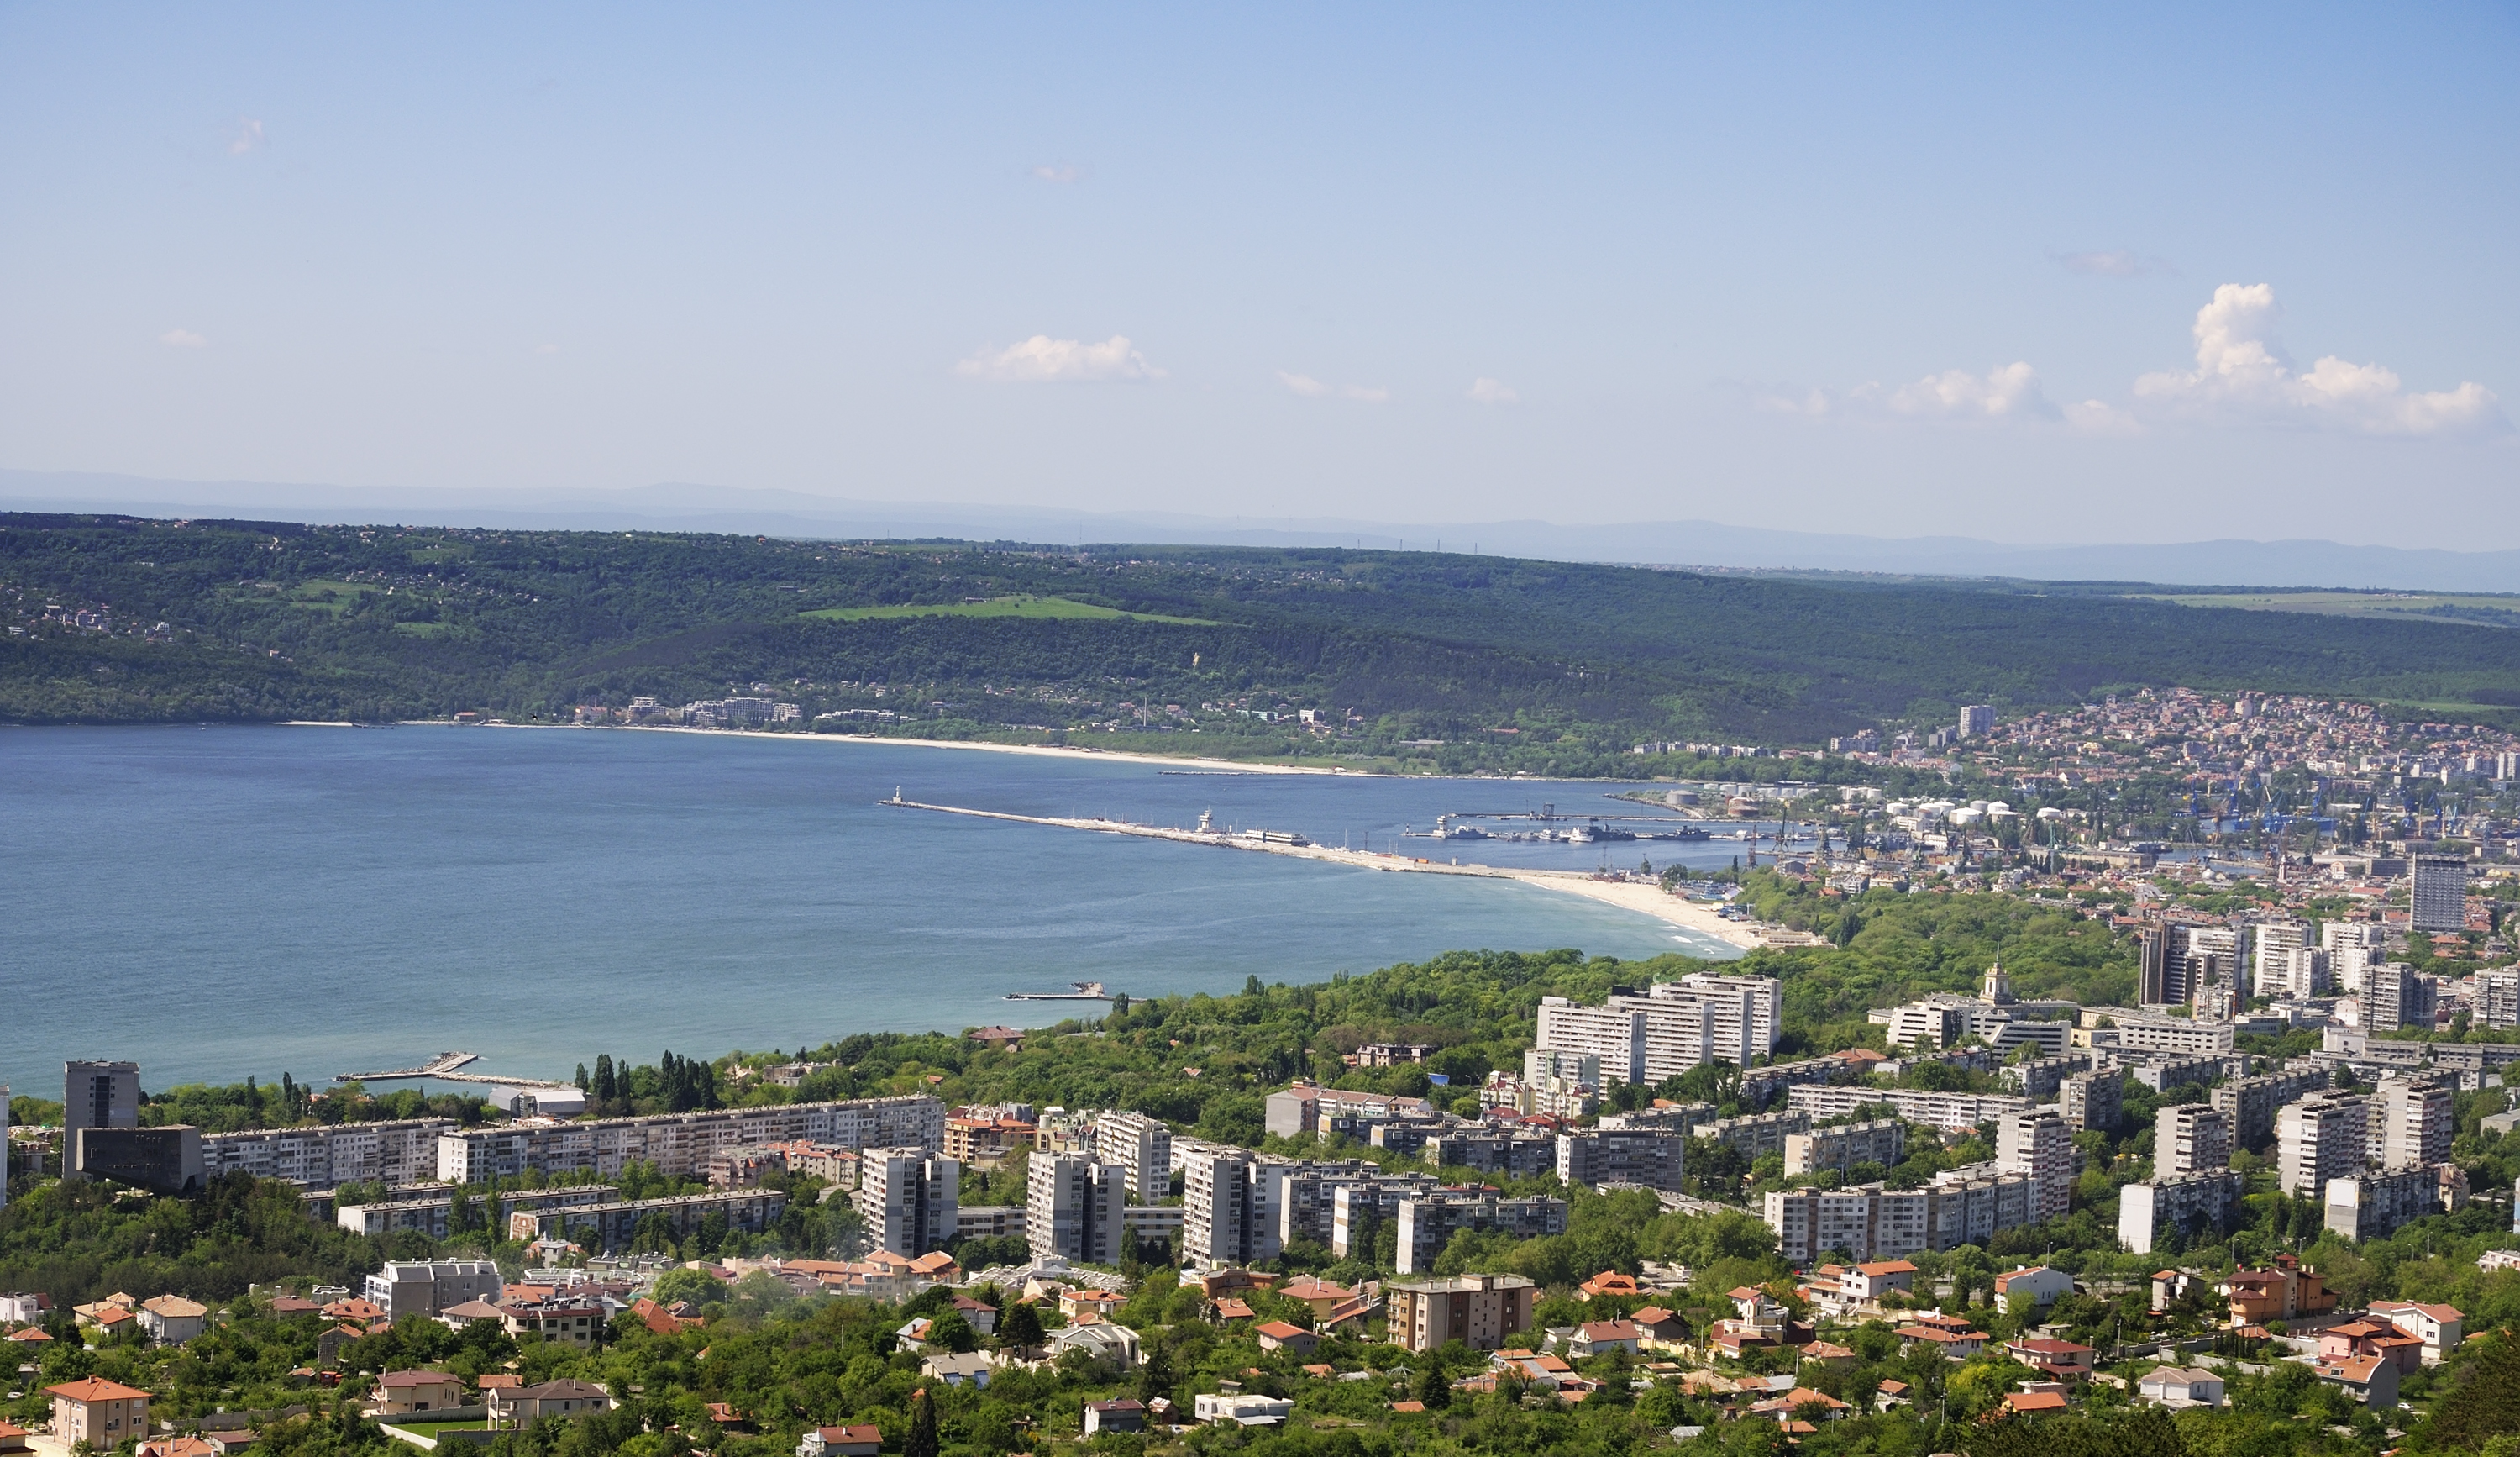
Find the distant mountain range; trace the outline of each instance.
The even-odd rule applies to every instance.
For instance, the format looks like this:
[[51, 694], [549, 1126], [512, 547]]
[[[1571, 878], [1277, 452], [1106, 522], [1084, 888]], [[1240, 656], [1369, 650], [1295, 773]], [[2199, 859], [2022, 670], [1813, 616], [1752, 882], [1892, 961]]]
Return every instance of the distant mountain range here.
[[1323, 518], [1212, 517], [1179, 513], [1098, 513], [1040, 507], [850, 500], [791, 491], [663, 484], [614, 491], [367, 490], [243, 481], [185, 481], [109, 475], [0, 470], [0, 510], [224, 517], [285, 521], [556, 529], [641, 529], [841, 538], [953, 538], [1037, 542], [1326, 546], [1463, 551], [1560, 561], [1760, 570], [1794, 570], [2187, 585], [2520, 593], [2520, 550], [2475, 552], [2347, 545], [2325, 540], [2221, 540], [2164, 544], [2023, 545], [1954, 536], [1893, 538], [1774, 530], [1695, 521], [1569, 525], [1538, 521], [1405, 524]]

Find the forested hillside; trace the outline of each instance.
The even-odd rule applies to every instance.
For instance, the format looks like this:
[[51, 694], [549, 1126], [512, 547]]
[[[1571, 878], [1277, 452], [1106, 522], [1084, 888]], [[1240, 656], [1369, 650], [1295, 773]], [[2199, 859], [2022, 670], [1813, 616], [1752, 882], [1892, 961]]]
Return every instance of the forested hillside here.
[[565, 717], [574, 706], [765, 693], [817, 712], [867, 707], [854, 726], [921, 735], [1204, 732], [1199, 751], [1289, 751], [1307, 737], [1251, 713], [1317, 709], [1364, 754], [1443, 740], [1445, 767], [1595, 768], [1638, 738], [1809, 744], [1869, 724], [1939, 721], [1962, 702], [2026, 709], [2140, 684], [2301, 692], [2408, 703], [2492, 722], [2520, 703], [2520, 635], [2463, 626], [2199, 609], [2084, 590], [2049, 595], [2016, 584], [1820, 581], [1375, 551], [1012, 547], [954, 543], [860, 544], [695, 535], [496, 531], [0, 516], [0, 718], [22, 722], [421, 717], [468, 709], [522, 718]]

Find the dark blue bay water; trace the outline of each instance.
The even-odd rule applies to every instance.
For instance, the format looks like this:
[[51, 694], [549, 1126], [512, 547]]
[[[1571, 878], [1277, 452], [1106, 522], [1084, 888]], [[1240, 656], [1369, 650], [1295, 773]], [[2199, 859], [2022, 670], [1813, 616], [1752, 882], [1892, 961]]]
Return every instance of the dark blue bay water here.
[[[694, 1056], [816, 1044], [852, 1031], [1048, 1023], [1073, 1008], [1002, 999], [1091, 979], [1138, 995], [1324, 978], [1466, 947], [1729, 955], [1717, 942], [1607, 906], [1505, 882], [1404, 875], [877, 806], [899, 786], [910, 798], [1026, 813], [1271, 826], [1378, 848], [1451, 811], [1611, 811], [1610, 785], [1162, 773], [1157, 765], [824, 740], [597, 731], [192, 727], [0, 730], [0, 1082], [55, 1098], [64, 1058], [136, 1058], [148, 1086], [409, 1066], [444, 1048], [483, 1053], [477, 1071], [561, 1077], [601, 1051], [651, 1061], [664, 1047]], [[1462, 858], [1520, 865], [1726, 864], [1741, 847], [1723, 842], [1592, 846], [1484, 843]]]

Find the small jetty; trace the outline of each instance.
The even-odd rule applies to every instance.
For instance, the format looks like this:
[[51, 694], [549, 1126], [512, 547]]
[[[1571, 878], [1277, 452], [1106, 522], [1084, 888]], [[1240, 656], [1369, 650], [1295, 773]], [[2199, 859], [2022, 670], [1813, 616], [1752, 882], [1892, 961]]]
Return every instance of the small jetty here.
[[1072, 981], [1070, 990], [1058, 992], [1019, 992], [1007, 994], [1005, 999], [1018, 1001], [1106, 1001], [1114, 999], [1115, 994], [1108, 991], [1102, 982], [1097, 981]]
[[447, 1050], [427, 1063], [411, 1068], [375, 1071], [336, 1074], [336, 1083], [406, 1080], [433, 1080], [481, 1084], [519, 1089], [575, 1090], [574, 1084], [533, 1078], [495, 1076], [455, 1070], [477, 1061], [477, 1053]]

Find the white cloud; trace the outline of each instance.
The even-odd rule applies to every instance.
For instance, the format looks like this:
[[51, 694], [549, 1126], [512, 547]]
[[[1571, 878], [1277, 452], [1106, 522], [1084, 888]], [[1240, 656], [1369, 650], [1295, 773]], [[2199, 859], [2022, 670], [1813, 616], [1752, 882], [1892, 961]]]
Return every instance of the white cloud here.
[[2126, 250], [2049, 253], [2050, 260], [2069, 271], [2102, 277], [2131, 278], [2154, 274], [2176, 274], [2178, 270], [2168, 260], [2155, 256], [2145, 256]]
[[174, 328], [160, 335], [158, 340], [162, 344], [175, 347], [198, 348], [205, 346], [207, 342], [205, 336], [181, 328]]
[[1309, 376], [1281, 370], [1276, 372], [1278, 380], [1292, 393], [1305, 398], [1320, 398], [1335, 393], [1346, 399], [1368, 403], [1387, 403], [1392, 395], [1387, 387], [1351, 385], [1334, 387], [1327, 383]]
[[1482, 377], [1473, 381], [1466, 392], [1467, 397], [1476, 402], [1493, 406], [1510, 405], [1518, 402], [1518, 395], [1515, 390], [1502, 382], [1491, 378]]
[[552, 355], [561, 352], [561, 346], [556, 343], [546, 342], [535, 346], [533, 352], [539, 355]]
[[2193, 329], [2196, 368], [2146, 374], [2134, 383], [2138, 409], [2179, 419], [2207, 423], [2273, 422], [2385, 434], [2425, 435], [2508, 430], [2495, 393], [2478, 384], [2466, 381], [2451, 391], [2408, 392], [2396, 373], [2378, 364], [2356, 365], [2335, 356], [2320, 357], [2308, 373], [2297, 373], [2272, 332], [2280, 311], [2272, 286], [2225, 284], [2198, 312]]
[[1103, 342], [1092, 343], [1038, 335], [998, 351], [985, 348], [957, 364], [955, 372], [966, 377], [1010, 383], [1107, 381], [1139, 381], [1162, 378], [1166, 372], [1149, 364], [1125, 336], [1116, 335]]
[[1886, 392], [1877, 385], [1868, 385], [1854, 392], [1857, 397], [1877, 402], [1894, 413], [1909, 417], [1963, 421], [2031, 419], [2053, 420], [2060, 413], [2046, 398], [2035, 371], [2028, 363], [2018, 361], [1995, 368], [1982, 378], [1961, 370], [1950, 370]]
[[237, 129], [227, 146], [230, 155], [244, 155], [259, 149], [265, 142], [263, 125], [257, 118], [240, 118]]
[[1032, 168], [1032, 174], [1039, 179], [1056, 184], [1070, 184], [1080, 181], [1083, 175], [1082, 169], [1072, 164], [1058, 163], [1038, 165]]

